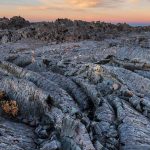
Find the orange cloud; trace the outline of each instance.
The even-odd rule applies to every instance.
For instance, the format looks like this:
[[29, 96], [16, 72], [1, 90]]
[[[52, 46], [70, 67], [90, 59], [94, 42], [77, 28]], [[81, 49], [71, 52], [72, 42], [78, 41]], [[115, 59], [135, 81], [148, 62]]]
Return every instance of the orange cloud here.
[[72, 4], [76, 6], [78, 6], [82, 8], [90, 7], [94, 7], [100, 4], [101, 2], [101, 0], [65, 0], [67, 3]]
[[64, 0], [65, 2], [73, 6], [73, 7], [88, 8], [102, 7], [107, 8], [115, 7], [119, 7], [127, 2], [129, 1], [127, 0], [128, 1], [122, 0]]
[[[125, 5], [128, 5], [129, 6], [133, 4], [137, 4], [141, 2], [142, 3], [150, 2], [150, 0], [142, 0], [144, 1], [140, 0], [65, 0], [65, 2], [73, 6], [74, 7], [86, 8], [95, 7], [106, 7], [104, 8], [111, 7], [121, 7]], [[44, 1], [49, 1], [47, 0], [41, 0]]]

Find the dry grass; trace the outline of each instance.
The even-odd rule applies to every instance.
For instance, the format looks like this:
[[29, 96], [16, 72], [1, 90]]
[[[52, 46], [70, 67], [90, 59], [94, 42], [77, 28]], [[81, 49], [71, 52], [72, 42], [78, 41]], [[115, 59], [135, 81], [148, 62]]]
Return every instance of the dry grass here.
[[19, 110], [18, 107], [17, 102], [13, 100], [5, 100], [5, 95], [6, 97], [5, 92], [1, 91], [0, 92], [0, 106], [3, 111], [7, 114], [14, 117], [17, 116]]
[[3, 101], [1, 105], [1, 107], [5, 113], [9, 115], [14, 117], [17, 116], [18, 112], [18, 106], [16, 102], [17, 101], [11, 100], [9, 101]]

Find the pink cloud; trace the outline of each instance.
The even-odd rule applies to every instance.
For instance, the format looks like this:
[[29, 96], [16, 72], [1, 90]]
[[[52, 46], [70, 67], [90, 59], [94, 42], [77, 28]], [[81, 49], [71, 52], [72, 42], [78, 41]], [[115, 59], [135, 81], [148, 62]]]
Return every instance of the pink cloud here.
[[65, 0], [67, 3], [72, 4], [75, 6], [84, 7], [95, 7], [101, 3], [103, 1], [99, 0]]
[[119, 3], [120, 5], [122, 1], [123, 4], [124, 0], [64, 0], [69, 4], [74, 5], [74, 6], [83, 8], [98, 7], [113, 7], [111, 6], [115, 7], [113, 6], [118, 6]]

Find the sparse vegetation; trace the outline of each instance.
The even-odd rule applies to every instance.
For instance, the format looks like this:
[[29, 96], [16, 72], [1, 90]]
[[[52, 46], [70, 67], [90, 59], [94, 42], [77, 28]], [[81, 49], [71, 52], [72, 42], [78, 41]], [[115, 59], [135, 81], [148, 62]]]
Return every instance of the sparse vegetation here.
[[17, 102], [13, 100], [6, 100], [5, 97], [6, 95], [4, 91], [0, 91], [0, 106], [3, 111], [7, 114], [11, 116], [16, 117], [18, 113], [19, 109], [18, 108]]

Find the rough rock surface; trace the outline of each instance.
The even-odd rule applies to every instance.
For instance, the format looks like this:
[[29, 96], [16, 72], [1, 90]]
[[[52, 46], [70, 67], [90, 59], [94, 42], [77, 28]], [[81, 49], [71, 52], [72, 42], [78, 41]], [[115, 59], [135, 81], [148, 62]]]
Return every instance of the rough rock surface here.
[[10, 121], [11, 120], [7, 120], [1, 117], [0, 118], [0, 149], [3, 150], [35, 150], [36, 148], [36, 143], [35, 145], [34, 140], [36, 137], [34, 134], [33, 129], [23, 124]]
[[[38, 23], [30, 24], [23, 19], [14, 17], [13, 19], [4, 18], [0, 20], [0, 27], [3, 27], [2, 22], [9, 25], [11, 21], [14, 27], [8, 27], [4, 30], [0, 31], [1, 42], [0, 47], [0, 92], [3, 91], [6, 95], [8, 99], [17, 101], [19, 111], [17, 116], [13, 117], [9, 115], [0, 107], [0, 146], [0, 150], [119, 150], [149, 150], [150, 144], [150, 53], [150, 32], [149, 27], [140, 27], [134, 28], [124, 24], [115, 25], [103, 23], [88, 23], [80, 21], [74, 21], [60, 19], [53, 23]], [[1, 101], [5, 101], [0, 94], [0, 105], [1, 107]], [[26, 23], [26, 27], [22, 27], [22, 22]]]

